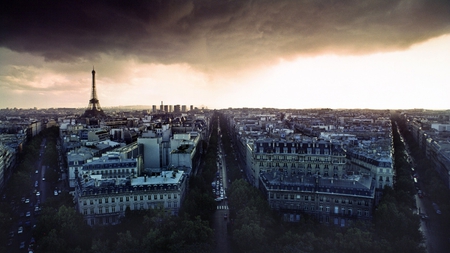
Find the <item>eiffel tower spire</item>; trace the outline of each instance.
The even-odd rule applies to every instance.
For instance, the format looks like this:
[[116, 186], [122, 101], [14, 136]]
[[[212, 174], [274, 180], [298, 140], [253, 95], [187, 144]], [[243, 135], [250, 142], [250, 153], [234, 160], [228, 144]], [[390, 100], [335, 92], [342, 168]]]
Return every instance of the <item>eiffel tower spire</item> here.
[[89, 101], [88, 107], [87, 108], [83, 116], [86, 117], [104, 117], [105, 115], [103, 111], [100, 106], [99, 101], [97, 97], [96, 91], [95, 80], [95, 71], [93, 66], [92, 75], [92, 91], [91, 98]]

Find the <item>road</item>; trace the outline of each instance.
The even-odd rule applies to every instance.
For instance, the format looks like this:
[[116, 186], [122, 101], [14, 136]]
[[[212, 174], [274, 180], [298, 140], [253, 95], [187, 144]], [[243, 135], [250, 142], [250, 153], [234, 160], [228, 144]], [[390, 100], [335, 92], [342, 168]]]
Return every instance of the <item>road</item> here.
[[219, 137], [218, 146], [218, 162], [219, 176], [218, 180], [224, 190], [224, 199], [220, 201], [217, 201], [217, 209], [214, 215], [213, 222], [213, 226], [215, 233], [216, 248], [214, 252], [221, 253], [227, 253], [231, 252], [231, 248], [229, 235], [227, 229], [227, 225], [229, 221], [229, 210], [227, 200], [227, 191], [230, 185], [227, 175], [226, 163], [224, 157], [223, 147]]
[[[415, 212], [419, 215], [421, 214], [425, 214], [429, 217], [425, 219], [421, 219], [421, 222], [419, 230], [421, 231], [424, 237], [424, 242], [426, 249], [428, 253], [444, 253], [449, 252], [449, 236], [441, 232], [446, 230], [441, 227], [440, 219], [442, 218], [441, 215], [437, 214], [432, 206], [432, 202], [427, 196], [426, 191], [421, 199], [416, 192], [415, 196], [416, 208]], [[419, 181], [418, 186], [423, 192], [424, 190], [421, 184], [421, 171], [419, 171], [417, 166], [416, 166], [414, 157], [412, 157], [408, 146], [400, 132], [398, 130], [399, 135], [404, 146], [406, 151], [407, 159], [410, 163], [412, 168], [417, 168], [411, 173], [415, 173], [418, 181]]]
[[[21, 196], [26, 200], [16, 205], [15, 213], [18, 217], [18, 221], [11, 229], [14, 233], [12, 244], [8, 248], [8, 252], [14, 253], [17, 252], [28, 252], [27, 250], [30, 244], [32, 238], [33, 228], [35, 226], [39, 212], [37, 208], [35, 212], [36, 205], [39, 209], [41, 203], [45, 200], [47, 188], [46, 181], [42, 180], [45, 173], [42, 169], [42, 158], [45, 150], [46, 140], [44, 139], [40, 147], [40, 155], [34, 169], [30, 175], [31, 181], [33, 185], [33, 191], [25, 196]], [[19, 234], [19, 227], [23, 227], [23, 232]], [[21, 243], [23, 242], [24, 248], [20, 248]]]

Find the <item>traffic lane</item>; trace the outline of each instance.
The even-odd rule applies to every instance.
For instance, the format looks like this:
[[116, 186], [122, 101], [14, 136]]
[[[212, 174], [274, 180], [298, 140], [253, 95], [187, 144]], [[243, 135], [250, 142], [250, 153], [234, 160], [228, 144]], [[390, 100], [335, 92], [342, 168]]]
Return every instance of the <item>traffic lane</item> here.
[[[228, 210], [224, 209], [217, 209], [214, 215], [214, 222], [213, 226], [215, 233], [216, 248], [214, 252], [222, 253], [226, 253], [231, 252], [230, 248], [228, 235], [227, 228], [227, 224], [229, 220]], [[224, 216], [226, 215], [228, 216], [225, 220]], [[218, 203], [219, 206], [222, 203]]]

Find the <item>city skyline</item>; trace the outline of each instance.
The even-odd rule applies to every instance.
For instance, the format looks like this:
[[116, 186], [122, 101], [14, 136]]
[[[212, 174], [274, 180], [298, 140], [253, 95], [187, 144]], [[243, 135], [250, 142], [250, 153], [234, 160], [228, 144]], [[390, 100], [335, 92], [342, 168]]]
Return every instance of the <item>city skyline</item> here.
[[0, 39], [0, 108], [41, 108], [62, 107], [87, 108], [91, 93], [91, 70], [95, 67], [98, 98], [102, 107], [141, 105], [177, 104], [214, 109], [233, 107], [309, 108], [428, 109], [450, 109], [447, 92], [450, 79], [450, 5], [447, 1], [372, 1], [323, 4], [313, 1], [228, 1], [178, 1], [119, 3], [77, 2], [20, 3], [16, 1], [6, 1], [1, 9]]

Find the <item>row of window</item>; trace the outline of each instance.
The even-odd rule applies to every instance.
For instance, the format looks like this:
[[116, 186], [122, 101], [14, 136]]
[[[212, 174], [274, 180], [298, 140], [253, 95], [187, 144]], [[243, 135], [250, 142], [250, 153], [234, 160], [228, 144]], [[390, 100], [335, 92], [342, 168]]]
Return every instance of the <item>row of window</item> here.
[[[317, 210], [315, 205], [303, 205], [283, 204], [279, 205], [278, 203], [271, 203], [271, 207], [275, 209], [279, 209], [281, 207], [288, 209], [294, 210], [294, 209], [298, 210], [302, 210], [305, 212], [315, 212], [315, 211], [328, 213], [332, 213], [338, 215], [346, 215], [350, 216], [354, 215], [353, 210], [352, 208], [347, 208], [343, 207], [339, 208], [339, 206], [334, 206], [334, 208], [329, 206], [323, 206], [321, 205], [317, 207]], [[366, 217], [370, 217], [370, 213], [369, 210], [357, 209], [355, 214], [359, 217], [362, 217], [363, 215]]]
[[[264, 168], [273, 168], [271, 167], [280, 168], [286, 168], [290, 167], [296, 169], [294, 168], [299, 168], [302, 173], [304, 168], [305, 169], [305, 164], [301, 163], [288, 163], [268, 162], [259, 162], [259, 167]], [[313, 164], [310, 163], [306, 164], [306, 169], [309, 169], [310, 171], [313, 167], [318, 170], [323, 169], [327, 170], [330, 169], [329, 164]], [[336, 166], [337, 165], [333, 166], [333, 171], [342, 170], [342, 166]]]
[[92, 174], [104, 175], [113, 174], [111, 175], [122, 174], [126, 174], [135, 173], [135, 169], [116, 169], [114, 170], [96, 170], [92, 171]]
[[309, 161], [324, 162], [328, 162], [332, 161], [334, 163], [341, 163], [345, 161], [345, 158], [339, 158], [341, 159], [336, 158], [332, 160], [330, 156], [295, 156], [275, 155], [271, 156], [263, 155], [256, 155], [256, 160], [265, 160], [272, 161], [281, 160], [292, 160], [302, 162]]
[[135, 162], [130, 162], [128, 163], [111, 163], [93, 164], [89, 164], [85, 165], [85, 168], [89, 169], [93, 169], [112, 168], [132, 168], [137, 166], [137, 163]]
[[174, 201], [173, 202], [169, 201], [165, 203], [159, 202], [138, 203], [134, 203], [133, 205], [126, 204], [128, 205], [108, 206], [99, 206], [95, 208], [94, 207], [88, 208], [83, 208], [83, 214], [85, 215], [96, 214], [102, 214], [120, 212], [124, 212], [129, 206], [130, 210], [142, 210], [147, 209], [174, 208], [178, 208], [178, 202]]
[[[314, 202], [316, 198], [314, 195], [303, 195], [303, 199], [300, 194], [289, 194], [287, 193], [283, 194], [270, 192], [269, 194], [269, 198], [271, 199], [300, 200], [306, 201], [310, 201]], [[353, 205], [353, 199], [339, 198], [334, 198], [334, 203], [346, 204]], [[357, 200], [356, 203], [361, 206], [361, 205], [368, 206], [370, 204], [368, 200]], [[321, 196], [319, 198], [320, 203], [321, 202], [329, 202], [333, 199], [332, 198]]]
[[175, 193], [169, 193], [167, 194], [155, 194], [149, 195], [131, 196], [111, 197], [101, 198], [95, 199], [83, 200], [83, 205], [87, 205], [88, 203], [91, 205], [95, 204], [110, 203], [108, 202], [115, 203], [116, 201], [121, 202], [138, 201], [151, 200], [155, 200], [159, 199], [161, 200], [166, 198], [169, 199], [177, 199], [179, 194]]

